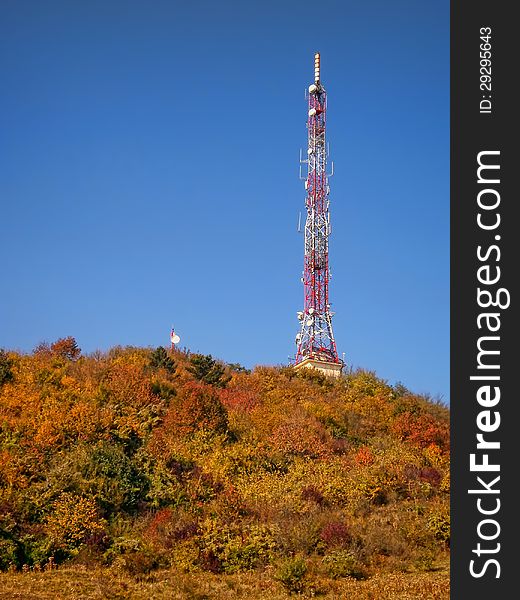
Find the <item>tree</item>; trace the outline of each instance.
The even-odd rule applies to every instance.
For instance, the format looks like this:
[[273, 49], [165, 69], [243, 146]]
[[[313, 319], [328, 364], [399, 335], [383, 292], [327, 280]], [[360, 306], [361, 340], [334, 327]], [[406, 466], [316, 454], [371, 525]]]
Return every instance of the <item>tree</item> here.
[[164, 347], [158, 347], [151, 353], [150, 360], [150, 366], [155, 369], [164, 368], [168, 373], [173, 374], [176, 370], [176, 364], [174, 360], [170, 357]]
[[69, 337], [59, 339], [50, 346], [51, 352], [55, 355], [68, 360], [76, 360], [81, 355], [81, 350], [78, 346], [73, 336], [67, 336]]
[[191, 366], [188, 367], [188, 371], [194, 375], [196, 379], [205, 383], [218, 387], [225, 388], [231, 377], [225, 375], [225, 368], [210, 355], [194, 354], [190, 359]]
[[4, 350], [0, 349], [0, 386], [9, 381], [13, 380], [13, 374], [11, 369], [12, 365], [12, 362], [8, 355]]
[[228, 363], [228, 368], [235, 372], [240, 373], [244, 373], [249, 374], [252, 372], [251, 371], [243, 366], [239, 363]]
[[45, 526], [46, 532], [56, 550], [61, 551], [66, 555], [73, 555], [77, 553], [79, 546], [85, 542], [90, 536], [104, 531], [105, 521], [99, 517], [98, 508], [93, 499], [84, 497], [67, 492], [63, 492], [53, 504], [52, 509], [47, 518]]
[[174, 398], [169, 411], [165, 418], [163, 429], [168, 432], [182, 437], [190, 435], [198, 430], [202, 429], [219, 434], [226, 433], [229, 427], [227, 410], [220, 401], [217, 391], [207, 385], [195, 382], [188, 382], [181, 390], [178, 397]]

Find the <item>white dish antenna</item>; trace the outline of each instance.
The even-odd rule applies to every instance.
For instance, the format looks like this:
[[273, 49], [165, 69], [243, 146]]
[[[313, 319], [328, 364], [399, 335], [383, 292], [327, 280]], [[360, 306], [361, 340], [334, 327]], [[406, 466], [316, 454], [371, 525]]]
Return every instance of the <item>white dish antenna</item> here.
[[177, 335], [173, 329], [172, 329], [171, 333], [170, 338], [171, 343], [175, 345], [179, 343], [180, 341], [180, 337], [178, 334]]
[[313, 322], [313, 320], [314, 319], [311, 318], [307, 319], [306, 324], [308, 326], [312, 326]]

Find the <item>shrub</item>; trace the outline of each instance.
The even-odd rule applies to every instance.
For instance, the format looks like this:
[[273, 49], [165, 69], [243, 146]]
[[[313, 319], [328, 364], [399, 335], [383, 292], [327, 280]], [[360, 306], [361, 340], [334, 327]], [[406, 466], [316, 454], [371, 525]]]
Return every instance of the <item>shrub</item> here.
[[21, 560], [23, 564], [44, 566], [42, 565], [47, 564], [51, 557], [54, 561], [54, 554], [56, 550], [51, 539], [41, 533], [37, 534], [29, 533], [20, 537], [20, 544], [22, 552]]
[[420, 470], [419, 475], [420, 479], [428, 483], [434, 487], [438, 487], [441, 483], [442, 477], [441, 473], [436, 469], [432, 467], [425, 467]]
[[190, 513], [181, 511], [175, 511], [170, 508], [164, 508], [157, 511], [153, 516], [144, 531], [142, 537], [155, 547], [162, 547], [167, 549], [171, 549], [179, 542], [189, 540], [195, 537], [199, 532], [199, 527], [198, 523]]
[[223, 483], [214, 477], [211, 473], [203, 472], [201, 468], [197, 466], [195, 466], [190, 474], [190, 478], [186, 479], [185, 486], [186, 491], [190, 500], [198, 503], [198, 504], [209, 501], [217, 497], [224, 489]]
[[[182, 581], [181, 570], [237, 573], [274, 565], [266, 571], [280, 571], [286, 589], [317, 595], [325, 588], [339, 597], [356, 582], [331, 581], [329, 577], [356, 577], [361, 566], [379, 571], [427, 569], [445, 564], [449, 543], [449, 482], [448, 411], [425, 398], [392, 388], [371, 374], [358, 371], [327, 382], [314, 371], [310, 381], [290, 368], [258, 367], [250, 374], [212, 360], [190, 358], [190, 353], [127, 347], [80, 358], [70, 341], [41, 346], [35, 355], [0, 352], [0, 520], [0, 567], [43, 568], [52, 557], [97, 569], [102, 558], [136, 577], [145, 577], [155, 568], [173, 564]], [[233, 578], [232, 585], [258, 579], [251, 574]], [[258, 576], [265, 588], [267, 573]], [[175, 375], [169, 358], [178, 363]], [[208, 582], [203, 572], [194, 578]], [[230, 385], [222, 387], [230, 373]]]
[[392, 392], [392, 388], [386, 384], [386, 382], [378, 378], [374, 372], [362, 370], [360, 369], [353, 373], [347, 374], [345, 378], [349, 397], [353, 399], [358, 399], [378, 396], [379, 395], [387, 396]]
[[137, 539], [123, 536], [115, 540], [114, 544], [104, 553], [105, 561], [112, 565], [113, 568], [121, 570], [129, 574], [138, 579], [140, 579], [147, 575], [152, 571], [166, 565], [167, 563], [164, 553], [157, 553]]
[[222, 556], [222, 563], [224, 572], [229, 573], [241, 572], [254, 569], [260, 565], [265, 564], [270, 561], [275, 544], [268, 529], [262, 526], [252, 526], [247, 532], [245, 539], [240, 536], [235, 536], [228, 544]]
[[156, 555], [148, 549], [140, 549], [135, 551], [129, 552], [115, 559], [112, 567], [121, 569], [136, 578], [139, 579], [148, 574], [152, 571], [158, 569], [161, 565], [161, 558]]
[[240, 528], [236, 526], [222, 525], [212, 519], [208, 519], [203, 523], [199, 540], [201, 555], [201, 565], [204, 569], [214, 572], [234, 573], [250, 570], [267, 563], [272, 559], [276, 544], [270, 529], [263, 525], [252, 525]]
[[104, 530], [105, 522], [99, 516], [96, 504], [93, 500], [65, 492], [52, 504], [52, 511], [46, 518], [46, 533], [53, 543], [53, 547], [67, 555], [71, 555], [91, 536]]
[[374, 456], [369, 447], [363, 446], [357, 452], [355, 456], [355, 460], [357, 464], [364, 466], [368, 466], [374, 463]]
[[114, 407], [120, 415], [132, 414], [131, 408], [140, 410], [156, 402], [157, 398], [153, 395], [150, 383], [150, 377], [146, 368], [148, 360], [137, 353], [129, 356], [122, 356], [114, 359], [107, 370], [100, 389], [102, 399]]
[[327, 574], [334, 579], [344, 577], [351, 577], [355, 579], [365, 579], [367, 575], [366, 572], [353, 553], [343, 550], [339, 550], [326, 555], [323, 559], [323, 563], [325, 567]]
[[308, 569], [305, 560], [301, 557], [293, 557], [282, 563], [276, 572], [275, 577], [285, 588], [290, 593], [300, 593], [303, 591], [305, 583], [305, 579]]
[[167, 403], [176, 395], [176, 390], [174, 386], [167, 382], [163, 381], [154, 381], [151, 385], [151, 389], [154, 394], [163, 400]]
[[301, 494], [301, 498], [306, 501], [310, 501], [315, 503], [320, 506], [325, 505], [325, 500], [323, 495], [314, 485], [308, 485], [310, 486], [305, 486], [302, 490]]
[[323, 527], [320, 533], [320, 539], [324, 542], [327, 547], [341, 546], [346, 544], [350, 541], [352, 537], [346, 525], [339, 521], [331, 521]]
[[5, 571], [13, 566], [18, 566], [18, 550], [16, 542], [12, 539], [0, 537], [0, 571]]
[[450, 541], [450, 516], [449, 512], [439, 511], [431, 513], [428, 519], [428, 529], [434, 534], [435, 538], [449, 545]]
[[130, 511], [135, 509], [140, 499], [145, 497], [147, 490], [148, 482], [130, 458], [116, 445], [102, 442], [94, 447], [91, 456], [91, 462], [87, 469], [96, 477], [97, 484], [93, 486], [96, 491], [100, 501], [108, 510], [119, 509]]
[[314, 458], [330, 455], [332, 449], [329, 445], [330, 439], [323, 425], [318, 420], [296, 411], [289, 415], [284, 415], [272, 432], [271, 441], [275, 448], [285, 454], [300, 456], [306, 456]]
[[173, 508], [178, 507], [188, 502], [188, 497], [184, 482], [188, 472], [192, 467], [188, 463], [184, 464], [179, 462], [174, 459], [166, 460], [148, 461], [143, 457], [145, 459], [146, 477], [149, 484], [145, 498], [151, 508], [169, 507]]

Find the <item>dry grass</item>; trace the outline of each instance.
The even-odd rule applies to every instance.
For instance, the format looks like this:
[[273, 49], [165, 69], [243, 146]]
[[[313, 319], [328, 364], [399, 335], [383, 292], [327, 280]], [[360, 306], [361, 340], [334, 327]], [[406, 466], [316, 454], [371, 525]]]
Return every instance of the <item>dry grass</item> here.
[[[0, 600], [170, 600], [222, 600], [233, 599], [286, 600], [289, 596], [268, 572], [221, 576], [206, 574], [186, 574], [173, 571], [162, 571], [143, 581], [137, 581], [108, 570], [82, 570], [65, 568], [49, 572], [0, 573]], [[403, 574], [378, 574], [366, 581], [357, 581], [348, 579], [315, 581], [309, 584], [303, 597], [316, 597], [333, 599], [366, 600], [449, 600], [449, 572], [444, 570], [431, 573]]]

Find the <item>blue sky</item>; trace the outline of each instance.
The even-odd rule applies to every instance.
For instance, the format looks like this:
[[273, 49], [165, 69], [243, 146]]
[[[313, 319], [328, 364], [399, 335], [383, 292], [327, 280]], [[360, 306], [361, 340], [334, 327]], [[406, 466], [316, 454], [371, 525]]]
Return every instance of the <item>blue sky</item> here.
[[118, 344], [166, 345], [172, 324], [182, 337], [181, 346], [247, 365], [285, 363], [295, 350], [296, 314], [302, 305], [303, 238], [296, 231], [298, 213], [304, 209], [304, 188], [298, 177], [299, 148], [306, 145], [304, 89], [313, 81], [313, 52], [322, 54], [322, 79], [329, 95], [328, 134], [336, 172], [330, 183], [333, 232], [330, 242], [334, 328], [340, 354], [345, 351], [347, 364], [374, 370], [391, 383], [400, 381], [413, 390], [449, 399], [449, 1], [306, 1], [220, 2], [3, 0], [0, 9], [0, 130], [0, 250], [3, 256], [0, 302], [0, 346], [29, 351], [39, 342], [73, 334], [85, 352]]

